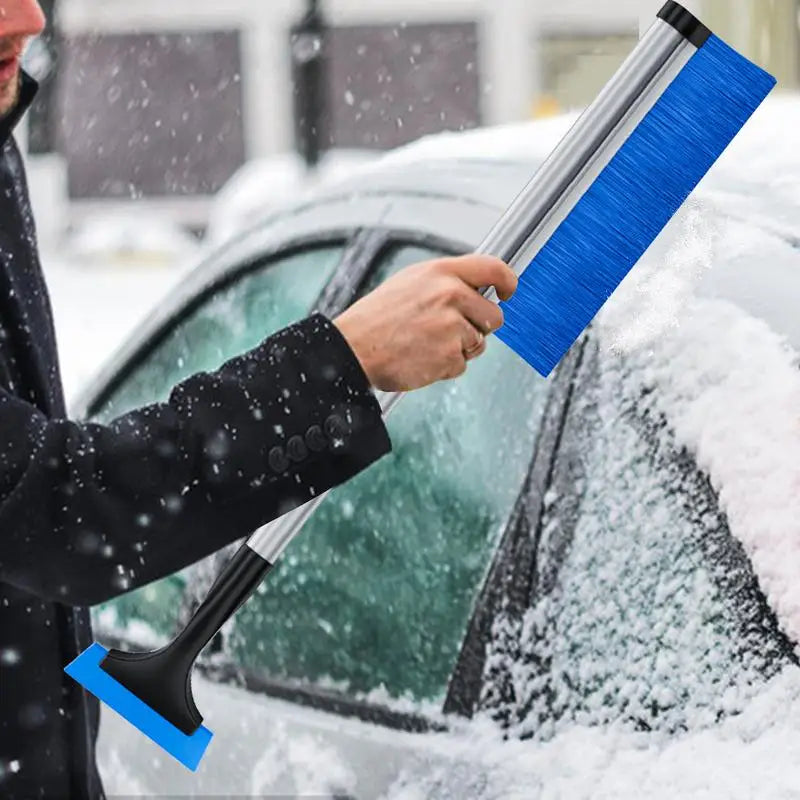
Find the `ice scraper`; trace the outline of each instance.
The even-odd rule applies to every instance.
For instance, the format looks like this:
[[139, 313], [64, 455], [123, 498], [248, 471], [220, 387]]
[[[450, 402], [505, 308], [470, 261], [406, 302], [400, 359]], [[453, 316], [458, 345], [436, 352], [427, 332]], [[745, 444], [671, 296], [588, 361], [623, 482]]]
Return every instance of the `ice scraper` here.
[[[645, 35], [588, 109], [583, 113], [478, 249], [511, 263], [520, 276], [518, 291], [503, 307], [506, 322], [497, 335], [544, 376], [548, 375], [776, 83], [772, 77], [729, 47], [679, 4], [667, 1]], [[190, 675], [195, 658], [220, 627], [247, 599], [322, 500], [322, 495], [256, 531], [229, 561], [190, 622], [172, 643], [151, 653], [126, 653], [93, 645], [66, 667], [67, 673], [188, 767], [195, 770], [211, 738], [192, 699]], [[383, 412], [389, 413], [401, 396], [388, 394], [381, 397]]]

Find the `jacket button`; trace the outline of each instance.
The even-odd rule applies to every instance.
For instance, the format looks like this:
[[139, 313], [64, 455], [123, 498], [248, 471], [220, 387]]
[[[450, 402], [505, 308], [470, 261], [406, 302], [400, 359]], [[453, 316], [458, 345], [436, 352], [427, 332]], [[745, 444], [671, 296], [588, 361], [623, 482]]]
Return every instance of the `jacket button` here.
[[326, 449], [327, 443], [321, 427], [317, 425], [312, 425], [307, 431], [305, 435], [305, 443], [312, 452], [321, 452]]
[[286, 449], [288, 458], [295, 462], [299, 462], [306, 458], [308, 454], [308, 450], [302, 437], [298, 435], [292, 437], [288, 440]]
[[347, 426], [343, 418], [337, 414], [332, 414], [326, 419], [324, 424], [326, 434], [333, 439], [343, 439], [347, 432]]
[[285, 471], [289, 465], [289, 460], [280, 446], [275, 446], [269, 451], [268, 458], [269, 467], [276, 473], [281, 473]]

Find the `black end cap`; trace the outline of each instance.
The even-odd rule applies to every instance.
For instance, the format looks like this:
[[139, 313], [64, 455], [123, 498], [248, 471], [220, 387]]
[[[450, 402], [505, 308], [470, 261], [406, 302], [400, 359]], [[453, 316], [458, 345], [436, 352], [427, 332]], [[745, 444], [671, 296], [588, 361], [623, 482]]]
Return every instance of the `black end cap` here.
[[692, 14], [675, 1], [668, 0], [659, 12], [657, 16], [673, 27], [697, 48], [702, 47], [711, 35], [711, 31]]

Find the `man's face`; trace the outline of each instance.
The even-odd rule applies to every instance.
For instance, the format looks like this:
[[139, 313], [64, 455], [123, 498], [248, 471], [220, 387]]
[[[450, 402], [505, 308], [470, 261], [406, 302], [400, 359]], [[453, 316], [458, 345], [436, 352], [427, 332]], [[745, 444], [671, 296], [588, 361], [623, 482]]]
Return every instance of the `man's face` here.
[[44, 29], [45, 18], [37, 0], [0, 0], [0, 117], [9, 112], [17, 102], [20, 83], [20, 61], [23, 49], [28, 38], [39, 34]]

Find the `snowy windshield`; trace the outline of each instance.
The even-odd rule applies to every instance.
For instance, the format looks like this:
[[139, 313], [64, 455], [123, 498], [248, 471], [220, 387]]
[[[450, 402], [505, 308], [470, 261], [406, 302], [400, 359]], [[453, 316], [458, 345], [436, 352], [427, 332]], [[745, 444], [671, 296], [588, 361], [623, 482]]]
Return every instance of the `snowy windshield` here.
[[764, 598], [742, 547], [731, 535], [712, 488], [686, 451], [676, 447], [664, 418], [659, 415], [646, 388], [637, 394], [622, 357], [592, 354], [572, 404], [539, 532], [533, 598], [524, 616], [502, 615], [496, 624], [482, 705], [519, 735], [547, 738], [565, 727], [620, 722], [636, 730], [677, 731], [707, 725], [744, 708], [748, 700], [791, 659], [791, 647]]

